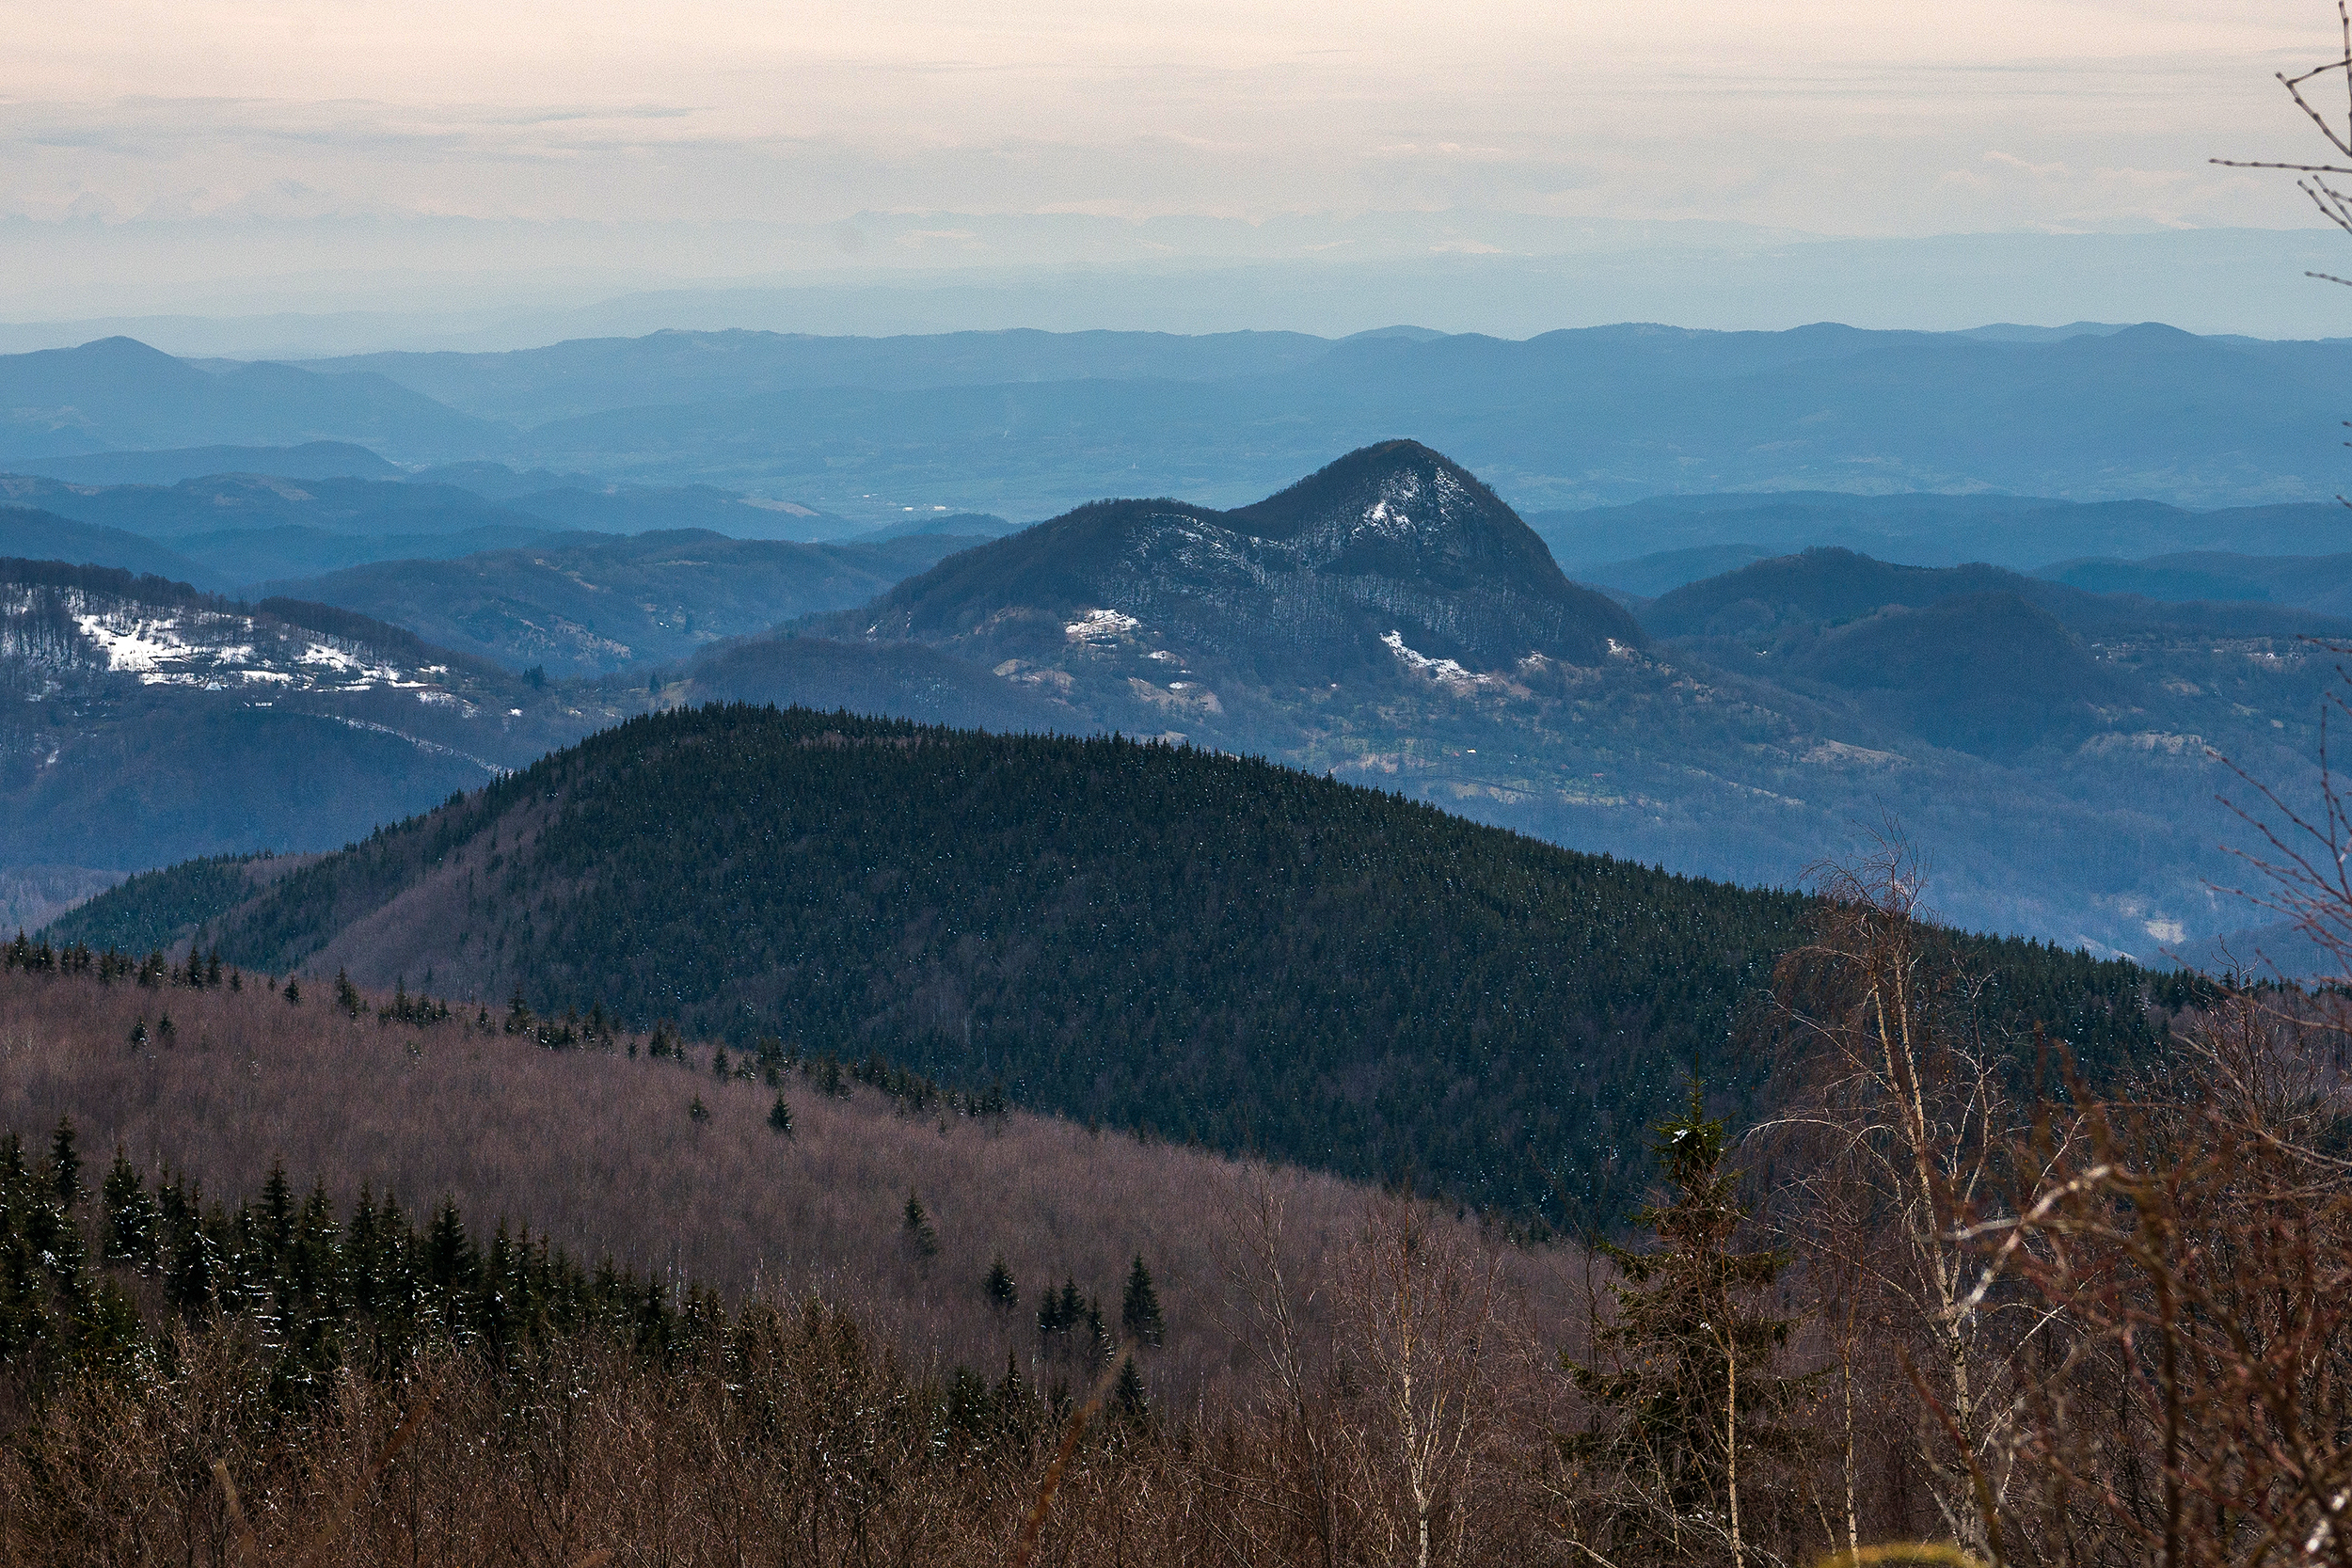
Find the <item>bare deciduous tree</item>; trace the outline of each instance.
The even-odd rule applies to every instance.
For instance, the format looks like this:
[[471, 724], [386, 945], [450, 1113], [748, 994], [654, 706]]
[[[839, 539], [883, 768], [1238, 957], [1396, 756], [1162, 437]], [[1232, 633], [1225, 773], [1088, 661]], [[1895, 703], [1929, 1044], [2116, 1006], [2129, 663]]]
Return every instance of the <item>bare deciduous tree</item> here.
[[[2008, 1487], [2018, 1355], [2028, 1328], [2005, 1298], [1973, 1293], [1979, 1259], [1955, 1231], [1953, 1216], [1983, 1197], [2027, 1117], [2005, 1088], [1998, 1045], [1979, 1034], [1971, 982], [1920, 908], [1921, 867], [1904, 843], [1889, 834], [1868, 858], [1822, 872], [1812, 940], [1782, 959], [1775, 974], [1776, 1022], [1792, 1055], [1790, 1109], [1757, 1132], [1798, 1172], [1781, 1196], [1779, 1213], [1807, 1261], [1834, 1334], [1838, 1373], [1835, 1407], [1847, 1550], [1861, 1547], [1863, 1471], [1875, 1405], [1900, 1387], [1906, 1363], [1945, 1418], [1913, 1421], [1911, 1436], [1937, 1520], [1970, 1553], [1986, 1552], [1977, 1494]], [[1880, 1400], [1856, 1390], [1867, 1358]]]

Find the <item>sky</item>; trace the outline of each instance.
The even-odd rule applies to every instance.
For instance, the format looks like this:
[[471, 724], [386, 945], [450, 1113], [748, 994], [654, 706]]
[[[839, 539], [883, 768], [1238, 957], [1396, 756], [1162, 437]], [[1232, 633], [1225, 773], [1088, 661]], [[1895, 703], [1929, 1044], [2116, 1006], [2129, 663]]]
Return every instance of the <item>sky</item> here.
[[1296, 261], [1494, 255], [1805, 235], [1877, 242], [1959, 233], [2085, 234], [2312, 227], [2317, 219], [2285, 177], [2213, 168], [2209, 157], [2304, 158], [2319, 149], [2273, 78], [2337, 52], [2333, 9], [2316, 0], [2090, 4], [2077, 1], [1550, 0], [1136, 3], [669, 4], [191, 0], [77, 7], [0, 0], [10, 56], [0, 97], [0, 314], [214, 309], [283, 283], [291, 299], [353, 309], [460, 277], [479, 303], [502, 276], [542, 292], [568, 268], [577, 295], [672, 280], [990, 266], [1174, 264], [1257, 252]]

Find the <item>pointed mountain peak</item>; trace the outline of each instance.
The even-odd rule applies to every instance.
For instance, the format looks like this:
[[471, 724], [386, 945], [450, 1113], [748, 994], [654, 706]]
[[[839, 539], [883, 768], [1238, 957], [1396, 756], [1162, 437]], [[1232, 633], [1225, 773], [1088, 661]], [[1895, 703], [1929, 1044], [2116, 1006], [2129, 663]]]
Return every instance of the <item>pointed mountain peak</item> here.
[[1231, 514], [1234, 523], [1263, 538], [1292, 538], [1330, 530], [1349, 518], [1389, 533], [1504, 519], [1522, 528], [1514, 513], [1475, 476], [1442, 454], [1413, 439], [1393, 439], [1357, 449], [1276, 495]]

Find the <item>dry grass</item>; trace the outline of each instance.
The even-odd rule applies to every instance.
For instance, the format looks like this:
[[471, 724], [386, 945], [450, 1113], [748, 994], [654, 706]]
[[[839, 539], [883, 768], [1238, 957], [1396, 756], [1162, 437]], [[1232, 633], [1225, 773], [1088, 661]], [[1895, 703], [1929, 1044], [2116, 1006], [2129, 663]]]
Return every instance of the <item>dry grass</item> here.
[[[873, 1089], [830, 1098], [795, 1071], [784, 1079], [796, 1132], [782, 1138], [766, 1122], [775, 1091], [755, 1082], [715, 1080], [702, 1050], [681, 1063], [598, 1052], [558, 1052], [455, 1022], [421, 1029], [347, 1018], [320, 986], [292, 1006], [259, 981], [240, 991], [151, 988], [0, 973], [0, 1126], [37, 1139], [70, 1116], [94, 1165], [119, 1145], [151, 1172], [168, 1164], [222, 1196], [252, 1195], [278, 1160], [298, 1185], [319, 1179], [346, 1205], [364, 1183], [415, 1210], [452, 1196], [475, 1222], [526, 1224], [592, 1263], [602, 1258], [713, 1286], [733, 1298], [794, 1296], [812, 1290], [850, 1309], [911, 1357], [1001, 1372], [1009, 1352], [1029, 1373], [1063, 1375], [1035, 1328], [1040, 1290], [1073, 1277], [1115, 1326], [1129, 1261], [1140, 1253], [1153, 1273], [1168, 1323], [1167, 1345], [1146, 1358], [1154, 1392], [1190, 1403], [1225, 1386], [1249, 1361], [1227, 1305], [1243, 1194], [1263, 1184], [1280, 1196], [1292, 1268], [1309, 1281], [1363, 1227], [1367, 1190], [1325, 1176], [1256, 1166], [1039, 1116], [907, 1117]], [[1535, 1325], [1565, 1323], [1576, 1262], [1565, 1249], [1504, 1249], [1514, 1287]], [[936, 1257], [920, 1258], [901, 1227], [908, 1193], [919, 1196], [939, 1239]], [[1010, 1313], [990, 1307], [981, 1282], [998, 1254], [1016, 1275], [1022, 1299]], [[172, 1044], [153, 1042], [168, 1012]], [[151, 1043], [128, 1043], [142, 1022]]]

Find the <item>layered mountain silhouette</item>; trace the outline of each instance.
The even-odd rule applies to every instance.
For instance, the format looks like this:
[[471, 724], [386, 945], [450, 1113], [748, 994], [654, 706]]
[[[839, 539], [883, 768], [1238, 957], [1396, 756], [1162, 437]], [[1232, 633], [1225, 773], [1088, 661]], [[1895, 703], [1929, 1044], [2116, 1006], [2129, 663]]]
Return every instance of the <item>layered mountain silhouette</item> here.
[[[178, 749], [201, 778], [241, 726], [282, 724], [289, 701], [365, 724], [389, 749], [365, 766], [405, 809], [447, 794], [405, 736], [506, 768], [650, 707], [725, 699], [841, 707], [997, 730], [1174, 736], [1386, 788], [1560, 842], [1745, 881], [1788, 882], [1893, 813], [1938, 860], [1937, 903], [1951, 918], [2147, 953], [2172, 929], [2216, 929], [2204, 884], [2229, 875], [2217, 751], [2265, 779], [2299, 776], [2331, 664], [2297, 638], [2352, 636], [2352, 626], [2276, 602], [2163, 603], [1977, 565], [1922, 569], [1835, 548], [1765, 560], [1667, 593], [1634, 615], [1565, 578], [1525, 523], [1466, 469], [1416, 442], [1363, 448], [1273, 496], [1229, 511], [1172, 500], [1102, 501], [959, 555], [938, 535], [837, 546], [751, 543], [712, 533], [558, 538], [524, 508], [549, 495], [626, 510], [654, 491], [580, 488], [572, 476], [473, 464], [401, 483], [232, 476], [111, 490], [14, 478], [13, 492], [87, 515], [0, 517], [0, 540], [235, 590], [273, 561], [314, 568], [403, 557], [289, 585], [290, 597], [337, 605], [554, 680], [521, 684], [470, 719], [388, 690], [281, 698], [240, 674], [218, 689], [152, 683], [130, 663], [80, 674], [90, 699], [0, 709], [22, 765], [55, 755], [42, 797], [101, 799], [131, 779], [183, 779], [145, 741], [117, 755], [90, 743], [215, 709]], [[159, 807], [157, 833], [107, 844], [104, 863], [127, 867], [204, 848], [315, 846], [324, 828], [274, 835], [262, 816], [219, 830]], [[92, 863], [65, 814], [41, 809], [8, 855], [18, 863]], [[1844, 498], [1841, 515], [1903, 519], [1925, 502]], [[2023, 516], [2004, 499], [1961, 498], [1932, 518]], [[748, 504], [716, 491], [662, 493], [703, 510]], [[501, 502], [444, 482], [458, 477], [515, 495]], [[793, 611], [817, 612], [781, 635], [758, 629]]]

